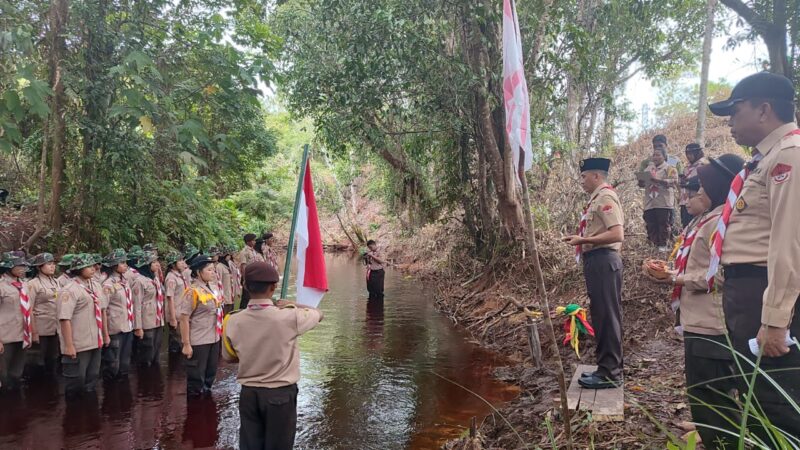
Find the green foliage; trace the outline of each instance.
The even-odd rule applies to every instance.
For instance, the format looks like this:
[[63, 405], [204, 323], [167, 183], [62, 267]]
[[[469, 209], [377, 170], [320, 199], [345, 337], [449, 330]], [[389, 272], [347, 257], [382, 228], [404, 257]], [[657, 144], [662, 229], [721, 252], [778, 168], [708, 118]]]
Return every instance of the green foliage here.
[[[655, 112], [659, 124], [664, 125], [672, 119], [689, 114], [696, 114], [697, 108], [697, 99], [699, 95], [699, 83], [693, 82], [696, 78], [692, 73], [686, 76], [662, 83], [659, 89]], [[732, 87], [725, 79], [708, 82], [708, 92], [709, 102], [728, 98]]]

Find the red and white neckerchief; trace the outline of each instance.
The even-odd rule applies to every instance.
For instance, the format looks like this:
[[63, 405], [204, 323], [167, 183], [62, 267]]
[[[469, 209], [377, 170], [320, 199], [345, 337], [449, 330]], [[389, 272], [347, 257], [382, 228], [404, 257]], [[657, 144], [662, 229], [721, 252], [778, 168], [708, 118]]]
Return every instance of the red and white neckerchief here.
[[216, 303], [216, 337], [222, 337], [223, 319], [223, 312], [222, 303]]
[[239, 294], [241, 287], [241, 275], [240, 271], [236, 266], [236, 264], [233, 264], [229, 263], [229, 267], [232, 273], [232, 277], [234, 280], [235, 292]]
[[248, 309], [259, 310], [267, 309], [268, 308], [274, 306], [272, 303], [259, 303], [255, 304], [249, 303], [247, 307]]
[[[685, 274], [692, 243], [694, 242], [697, 232], [707, 223], [714, 219], [718, 218], [720, 214], [713, 214], [691, 223], [684, 229], [680, 239], [682, 243], [675, 260], [675, 267], [677, 271], [677, 275]], [[683, 286], [679, 285], [675, 285], [671, 297], [671, 304], [673, 311], [676, 311], [679, 305]]]
[[[733, 179], [724, 207], [722, 214], [717, 224], [717, 228], [712, 240], [711, 252], [709, 268], [706, 277], [709, 287], [709, 292], [713, 291], [715, 277], [718, 270], [721, 259], [724, 240], [730, 218], [743, 189], [744, 183], [750, 173], [758, 164], [763, 157], [762, 153], [757, 153]], [[790, 132], [783, 136], [784, 139], [793, 135], [800, 135], [800, 128]]]
[[125, 303], [128, 322], [128, 326], [133, 330], [134, 324], [134, 309], [133, 304], [132, 293], [130, 288], [122, 275], [120, 275], [120, 285], [122, 286], [125, 298], [126, 303]]
[[20, 309], [23, 319], [23, 348], [28, 348], [32, 346], [31, 309], [30, 299], [23, 283], [17, 279], [17, 281], [12, 281], [11, 285], [15, 287], [19, 291]]
[[[588, 212], [593, 202], [600, 194], [603, 190], [607, 189], [614, 190], [611, 186], [606, 184], [599, 188], [598, 192], [594, 195], [591, 198], [584, 208], [581, 215], [579, 225], [576, 232], [577, 236], [584, 237], [585, 232], [588, 220]], [[582, 245], [576, 245], [575, 248], [576, 258], [576, 262], [580, 263], [582, 255]]]
[[97, 295], [94, 291], [83, 284], [77, 279], [74, 281], [80, 286], [90, 295], [92, 299], [94, 304], [96, 324], [98, 329], [98, 348], [103, 347], [103, 323], [102, 312], [100, 303], [99, 299]]
[[162, 285], [160, 280], [157, 276], [151, 280], [156, 292], [156, 310], [157, 314], [156, 319], [156, 326], [161, 326], [163, 321], [164, 299], [164, 295]]
[[220, 303], [224, 303], [225, 299], [224, 290], [224, 284], [222, 280], [222, 274], [218, 272], [216, 286], [217, 284], [217, 292], [215, 292], [215, 294], [218, 298], [220, 302]]

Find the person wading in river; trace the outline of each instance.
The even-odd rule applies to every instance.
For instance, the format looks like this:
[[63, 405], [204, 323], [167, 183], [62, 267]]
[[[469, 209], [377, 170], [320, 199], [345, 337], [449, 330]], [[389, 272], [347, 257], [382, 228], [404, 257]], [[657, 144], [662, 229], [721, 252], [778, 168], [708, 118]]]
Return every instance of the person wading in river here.
[[133, 295], [132, 288], [133, 274], [129, 272], [127, 262], [128, 256], [124, 249], [116, 249], [103, 260], [104, 271], [107, 275], [106, 279], [102, 286], [103, 292], [108, 301], [107, 316], [107, 329], [111, 339], [110, 345], [102, 350], [102, 372], [104, 381], [114, 381], [128, 376], [133, 348], [133, 342], [134, 336], [140, 340], [143, 336], [143, 331], [135, 319], [135, 311], [141, 307], [135, 304], [140, 300]]
[[155, 253], [146, 252], [136, 263], [138, 275], [133, 278], [132, 287], [135, 304], [135, 328], [144, 330], [142, 339], [138, 341], [135, 352], [137, 363], [142, 366], [149, 367], [158, 365], [165, 318], [165, 303], [164, 288], [158, 275], [161, 271], [160, 264]]
[[19, 389], [25, 362], [26, 353], [33, 343], [36, 336], [35, 324], [32, 319], [33, 299], [27, 291], [27, 282], [23, 279], [30, 265], [23, 256], [18, 256], [10, 252], [5, 254], [0, 262], [0, 321], [1, 325], [0, 330], [0, 386], [5, 390], [15, 390]]
[[610, 160], [603, 158], [589, 158], [580, 163], [582, 188], [590, 195], [590, 199], [583, 211], [577, 235], [565, 237], [564, 241], [576, 247], [576, 257], [582, 261], [587, 290], [590, 300], [590, 312], [596, 334], [597, 345], [596, 354], [598, 369], [592, 373], [584, 373], [579, 380], [580, 386], [590, 389], [601, 389], [615, 387], [622, 384], [622, 370], [623, 366], [621, 301], [623, 264], [619, 254], [624, 238], [624, 220], [622, 208], [616, 192], [607, 182]]
[[383, 301], [384, 297], [384, 285], [385, 271], [384, 269], [386, 262], [382, 254], [377, 250], [377, 243], [373, 240], [369, 240], [367, 243], [368, 250], [364, 256], [365, 262], [367, 266], [367, 288], [369, 295], [369, 300]]
[[173, 251], [166, 255], [165, 260], [167, 267], [167, 273], [165, 279], [165, 290], [167, 319], [169, 323], [169, 338], [168, 351], [171, 353], [181, 353], [181, 348], [180, 332], [178, 325], [177, 305], [182, 296], [184, 291], [189, 288], [190, 283], [183, 277], [183, 272], [188, 268], [181, 253]]
[[194, 397], [202, 395], [210, 396], [212, 386], [215, 380], [218, 364], [220, 350], [219, 346], [222, 329], [223, 314], [222, 301], [215, 296], [211, 283], [215, 280], [215, 272], [212, 259], [206, 255], [200, 254], [191, 261], [190, 266], [193, 280], [190, 288], [184, 292], [178, 309], [183, 347], [182, 352], [186, 358], [187, 396]]
[[73, 257], [69, 272], [70, 279], [58, 293], [57, 314], [60, 325], [59, 335], [62, 357], [63, 376], [66, 380], [65, 387], [65, 397], [73, 398], [85, 392], [94, 392], [100, 372], [101, 349], [110, 343], [107, 327], [106, 313], [107, 299], [101, 288], [94, 280], [94, 258], [88, 254], [78, 254]]
[[44, 368], [44, 374], [51, 377], [55, 376], [57, 362], [59, 355], [59, 346], [57, 334], [58, 322], [56, 318], [56, 301], [59, 285], [54, 276], [56, 267], [53, 255], [49, 253], [40, 253], [29, 262], [36, 270], [36, 276], [28, 282], [28, 292], [33, 304], [33, 317], [36, 331], [40, 345], [40, 362]]
[[279, 277], [277, 271], [268, 262], [256, 262], [247, 266], [245, 276], [245, 289], [250, 293], [250, 301], [247, 308], [227, 316], [223, 326], [223, 357], [228, 361], [239, 363], [237, 378], [242, 387], [239, 404], [240, 420], [240, 448], [246, 450], [288, 450], [293, 448], [296, 431], [298, 382], [300, 375], [300, 359], [297, 338], [317, 325], [324, 317], [320, 310], [302, 305], [297, 305], [281, 300], [274, 305], [272, 299]]

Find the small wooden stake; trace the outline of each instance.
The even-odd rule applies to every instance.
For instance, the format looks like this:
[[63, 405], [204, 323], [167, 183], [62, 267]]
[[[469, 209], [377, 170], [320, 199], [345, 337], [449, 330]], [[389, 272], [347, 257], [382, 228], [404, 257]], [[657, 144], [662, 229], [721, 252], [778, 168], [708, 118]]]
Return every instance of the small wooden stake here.
[[469, 437], [472, 439], [476, 438], [477, 433], [476, 424], [476, 417], [472, 416], [471, 421], [469, 433]]

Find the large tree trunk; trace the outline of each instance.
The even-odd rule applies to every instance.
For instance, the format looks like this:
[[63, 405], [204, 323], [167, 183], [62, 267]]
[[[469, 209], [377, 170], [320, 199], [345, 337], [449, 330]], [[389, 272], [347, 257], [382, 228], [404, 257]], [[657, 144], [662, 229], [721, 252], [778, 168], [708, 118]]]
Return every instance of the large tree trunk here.
[[707, 0], [706, 19], [704, 35], [701, 74], [698, 102], [697, 123], [695, 140], [700, 146], [705, 146], [705, 130], [707, 110], [709, 69], [714, 29], [714, 13], [716, 4], [716, 0]]
[[66, 45], [64, 37], [64, 30], [68, 19], [69, 7], [68, 0], [54, 0], [51, 6], [49, 17], [52, 39], [52, 44], [50, 62], [50, 78], [53, 91], [50, 129], [52, 133], [50, 139], [52, 164], [51, 171], [51, 177], [52, 191], [50, 201], [49, 222], [52, 229], [58, 229], [62, 223], [61, 196], [64, 189], [64, 158], [65, 136], [65, 90], [63, 82], [63, 68], [62, 63], [66, 50]]

